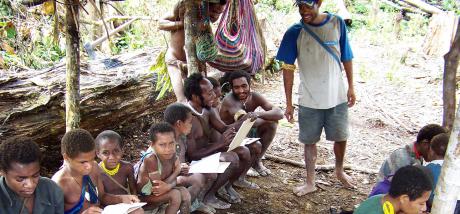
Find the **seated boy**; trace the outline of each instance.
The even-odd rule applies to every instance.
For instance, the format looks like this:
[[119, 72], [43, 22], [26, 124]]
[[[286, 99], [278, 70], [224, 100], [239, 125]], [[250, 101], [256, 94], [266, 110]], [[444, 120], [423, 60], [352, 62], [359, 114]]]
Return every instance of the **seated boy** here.
[[438, 134], [447, 132], [444, 128], [436, 124], [430, 124], [423, 127], [419, 132], [417, 136], [416, 142], [410, 144], [396, 150], [391, 153], [389, 157], [385, 160], [380, 169], [378, 177], [378, 181], [383, 181], [387, 177], [393, 175], [400, 168], [404, 166], [411, 165], [421, 165], [424, 159], [425, 161], [429, 161], [428, 154], [430, 142], [433, 137]]
[[96, 151], [98, 158], [102, 160], [99, 164], [102, 170], [101, 176], [104, 186], [106, 193], [117, 195], [122, 195], [126, 194], [137, 195], [136, 184], [134, 177], [134, 170], [132, 164], [121, 160], [123, 153], [123, 142], [121, 136], [117, 133], [111, 130], [105, 130], [98, 135], [95, 140], [96, 144]]
[[[433, 176], [433, 190], [430, 196], [430, 198], [427, 204], [428, 204], [429, 209], [430, 211], [433, 201], [435, 192], [434, 191], [438, 182], [444, 160], [445, 155], [449, 141], [450, 134], [446, 133], [441, 133], [443, 134], [439, 134], [432, 138], [430, 145], [430, 149], [428, 155], [431, 161], [426, 166], [429, 170]], [[457, 202], [457, 207], [459, 207], [460, 205], [460, 201]], [[459, 210], [455, 212], [456, 214], [460, 212], [460, 210]]]
[[5, 214], [29, 213], [40, 214], [60, 214], [64, 212], [64, 207], [63, 192], [52, 180], [40, 176], [41, 153], [39, 147], [31, 139], [18, 137], [9, 139], [0, 144], [0, 178], [0, 213]]
[[[195, 203], [192, 204], [192, 212], [195, 208], [199, 211], [207, 213], [214, 213], [215, 209], [201, 203], [196, 204], [195, 200], [199, 199], [200, 202], [204, 192], [216, 178], [217, 174], [202, 174], [198, 173], [190, 174], [188, 173], [189, 167], [186, 155], [187, 148], [186, 137], [190, 132], [192, 127], [192, 116], [190, 108], [181, 103], [172, 103], [164, 110], [164, 120], [174, 128], [175, 132], [175, 139], [178, 144], [177, 154], [181, 164], [181, 174], [177, 178], [177, 185], [187, 187], [191, 196], [191, 200]], [[208, 182], [208, 186], [204, 184]]]
[[419, 167], [409, 165], [401, 168], [396, 172], [392, 180], [389, 192], [388, 194], [382, 194], [373, 196], [362, 202], [354, 212], [354, 214], [376, 214], [393, 213], [418, 214], [426, 211], [426, 202], [429, 198], [432, 188], [432, 183], [429, 175]]
[[62, 168], [53, 175], [52, 179], [60, 186], [64, 193], [64, 208], [66, 214], [83, 213], [83, 214], [98, 213], [102, 211], [99, 207], [101, 205], [109, 205], [113, 204], [139, 202], [138, 196], [130, 195], [116, 195], [105, 193], [105, 189], [101, 177], [101, 171], [95, 160], [95, 146], [94, 139], [88, 131], [81, 129], [74, 129], [66, 133], [61, 140], [61, 151], [64, 161]]
[[176, 155], [176, 146], [174, 128], [165, 122], [152, 125], [149, 131], [150, 147], [150, 152], [142, 156], [139, 165], [139, 169], [137, 177], [137, 189], [141, 195], [141, 200], [148, 203], [146, 207], [148, 209], [154, 209], [164, 204], [167, 204], [165, 214], [175, 214], [180, 210], [181, 214], [186, 214], [190, 213], [190, 195], [186, 188], [176, 186], [176, 180], [181, 171], [180, 162]]

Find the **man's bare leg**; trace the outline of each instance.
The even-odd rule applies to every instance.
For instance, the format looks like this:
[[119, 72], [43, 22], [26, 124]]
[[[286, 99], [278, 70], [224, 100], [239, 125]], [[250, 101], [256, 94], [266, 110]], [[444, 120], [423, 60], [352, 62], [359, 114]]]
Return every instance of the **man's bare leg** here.
[[178, 64], [167, 64], [167, 68], [170, 79], [173, 89], [174, 92], [177, 99], [177, 102], [181, 102], [182, 103], [186, 102], [186, 98], [184, 94], [184, 90], [182, 74]]
[[221, 192], [224, 193], [222, 196], [226, 200], [231, 203], [237, 203], [241, 202], [241, 198], [239, 194], [233, 189], [232, 184], [242, 175], [248, 170], [251, 164], [251, 156], [249, 148], [248, 148], [244, 146], [241, 146], [231, 151], [237, 154], [239, 159], [239, 166], [237, 171], [230, 177], [229, 182], [225, 187], [226, 193], [229, 194], [225, 196], [225, 192]]
[[270, 121], [264, 121], [261, 125], [257, 127], [257, 135], [261, 137], [260, 141], [262, 144], [262, 148], [261, 153], [256, 162], [252, 165], [254, 169], [255, 170], [262, 176], [267, 176], [272, 173], [271, 172], [270, 170], [263, 165], [261, 159], [269, 147], [273, 140], [275, 136], [277, 128], [277, 123]]
[[305, 144], [304, 147], [304, 155], [306, 167], [307, 174], [306, 177], [306, 182], [304, 185], [297, 187], [296, 186], [293, 190], [294, 194], [298, 196], [302, 196], [309, 193], [316, 191], [315, 180], [315, 168], [317, 156], [317, 150], [316, 143], [312, 144]]
[[346, 147], [346, 141], [342, 141], [340, 142], [335, 142], [334, 145], [334, 153], [336, 158], [335, 167], [335, 172], [338, 179], [343, 185], [344, 187], [349, 188], [354, 188], [353, 181], [351, 177], [347, 175], [344, 171], [344, 159]]
[[245, 146], [249, 149], [251, 157], [250, 162], [243, 173], [238, 179], [238, 180], [234, 182], [234, 185], [238, 187], [254, 189], [258, 189], [260, 187], [256, 184], [248, 181], [245, 178], [248, 171], [255, 162], [258, 161], [261, 156], [262, 146], [262, 144], [258, 141], [251, 144]]
[[218, 199], [216, 196], [217, 191], [228, 182], [233, 178], [237, 172], [238, 174], [239, 166], [239, 159], [237, 154], [233, 152], [222, 152], [221, 155], [220, 160], [222, 161], [231, 162], [231, 163], [228, 169], [223, 173], [218, 175], [216, 180], [213, 184], [210, 189], [206, 194], [204, 198], [204, 203], [216, 209], [226, 209], [230, 208], [230, 204], [224, 202]]

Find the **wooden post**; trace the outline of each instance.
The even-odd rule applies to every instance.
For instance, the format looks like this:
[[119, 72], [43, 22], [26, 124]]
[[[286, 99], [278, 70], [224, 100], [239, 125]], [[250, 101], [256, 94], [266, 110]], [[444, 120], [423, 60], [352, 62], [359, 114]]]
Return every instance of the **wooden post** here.
[[73, 129], [78, 128], [80, 123], [80, 105], [79, 107], [80, 99], [79, 81], [80, 75], [80, 48], [79, 44], [80, 40], [79, 34], [78, 21], [79, 0], [67, 0], [65, 5], [66, 9], [66, 25], [65, 29], [66, 43], [66, 94], [65, 98], [66, 114], [66, 131]]
[[443, 126], [451, 130], [454, 120], [455, 115], [456, 91], [456, 75], [460, 58], [460, 22], [458, 22], [455, 36], [449, 52], [444, 55], [444, 61], [445, 61], [444, 65], [443, 86]]
[[197, 33], [198, 10], [198, 6], [199, 0], [186, 0], [185, 7], [184, 23], [185, 43], [186, 58], [187, 62], [188, 75], [200, 72], [199, 68], [200, 66], [200, 62], [197, 58], [196, 53], [195, 40]]
[[451, 133], [447, 150], [445, 156], [443, 165], [441, 171], [441, 173], [436, 186], [435, 195], [432, 208], [431, 210], [431, 214], [439, 214], [454, 213], [458, 195], [460, 194], [460, 145], [458, 141], [459, 134], [460, 130], [460, 108], [459, 108], [455, 119]]

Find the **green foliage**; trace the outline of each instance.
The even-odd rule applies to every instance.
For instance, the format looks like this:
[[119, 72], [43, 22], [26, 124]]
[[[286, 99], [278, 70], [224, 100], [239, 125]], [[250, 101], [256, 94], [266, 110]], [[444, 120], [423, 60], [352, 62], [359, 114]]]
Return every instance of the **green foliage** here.
[[13, 15], [13, 11], [11, 7], [11, 4], [9, 0], [0, 0], [0, 17], [9, 17]]
[[285, 13], [289, 13], [293, 7], [291, 6], [295, 3], [294, 2], [293, 0], [260, 0], [259, 3], [270, 7], [276, 10], [281, 11]]
[[163, 98], [166, 93], [172, 91], [172, 86], [168, 72], [167, 67], [165, 60], [165, 55], [166, 51], [162, 51], [158, 56], [156, 60], [156, 63], [150, 67], [150, 70], [156, 73], [157, 73], [157, 78], [156, 87], [155, 91], [159, 91], [159, 93], [156, 98], [156, 100]]
[[27, 54], [23, 57], [24, 64], [31, 66], [32, 68], [39, 69], [45, 68], [50, 66], [54, 63], [60, 61], [65, 55], [65, 49], [61, 49], [58, 45], [53, 42], [52, 36], [45, 36], [40, 40], [35, 42], [30, 49], [31, 52]]

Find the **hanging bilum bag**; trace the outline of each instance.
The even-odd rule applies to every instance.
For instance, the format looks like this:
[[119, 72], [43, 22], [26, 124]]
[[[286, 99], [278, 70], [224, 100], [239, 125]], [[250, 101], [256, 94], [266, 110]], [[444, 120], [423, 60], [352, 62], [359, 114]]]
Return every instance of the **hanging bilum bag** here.
[[197, 38], [196, 43], [195, 41], [197, 58], [201, 61], [203, 62], [207, 62], [215, 60], [218, 54], [218, 51], [216, 43], [213, 36], [210, 24], [211, 23], [209, 15], [209, 2], [203, 1], [202, 0], [201, 11], [202, 23], [205, 29], [201, 31]]
[[252, 0], [229, 0], [222, 15], [218, 28], [217, 27], [215, 38], [219, 52], [215, 60], [209, 63], [211, 66], [224, 72], [229, 71], [243, 70], [253, 75], [259, 70], [263, 69], [265, 58], [265, 45], [263, 36], [255, 12], [253, 5]]

